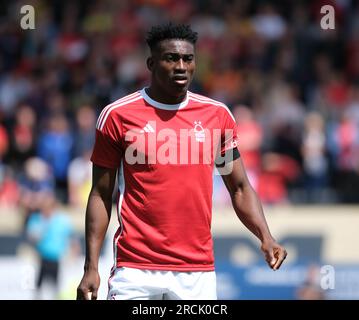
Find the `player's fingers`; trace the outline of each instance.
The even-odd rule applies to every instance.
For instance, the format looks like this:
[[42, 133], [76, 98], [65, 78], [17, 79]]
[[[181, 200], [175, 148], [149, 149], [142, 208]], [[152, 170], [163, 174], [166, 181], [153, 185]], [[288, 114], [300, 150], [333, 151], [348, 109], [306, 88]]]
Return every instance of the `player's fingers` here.
[[287, 254], [286, 250], [283, 249], [279, 251], [277, 255], [277, 260], [274, 266], [273, 265], [273, 270], [275, 270], [279, 269], [281, 265], [285, 259], [287, 255]]
[[94, 289], [92, 292], [91, 300], [97, 300], [98, 289]]
[[88, 290], [84, 289], [79, 287], [77, 290], [77, 295], [76, 299], [79, 300], [89, 300], [88, 294]]
[[274, 264], [275, 266], [276, 260], [276, 259], [274, 255], [272, 250], [270, 249], [265, 249], [264, 251], [265, 257], [265, 259], [270, 267], [273, 268]]

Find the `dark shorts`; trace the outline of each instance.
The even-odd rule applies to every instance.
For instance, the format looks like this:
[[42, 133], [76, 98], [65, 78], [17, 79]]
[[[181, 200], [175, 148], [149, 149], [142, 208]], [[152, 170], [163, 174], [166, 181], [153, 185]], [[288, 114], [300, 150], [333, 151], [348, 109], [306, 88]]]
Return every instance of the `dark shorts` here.
[[40, 271], [37, 283], [37, 285], [38, 289], [41, 285], [44, 279], [46, 279], [50, 280], [55, 284], [57, 284], [58, 279], [59, 267], [59, 263], [58, 261], [54, 261], [43, 259], [41, 261]]

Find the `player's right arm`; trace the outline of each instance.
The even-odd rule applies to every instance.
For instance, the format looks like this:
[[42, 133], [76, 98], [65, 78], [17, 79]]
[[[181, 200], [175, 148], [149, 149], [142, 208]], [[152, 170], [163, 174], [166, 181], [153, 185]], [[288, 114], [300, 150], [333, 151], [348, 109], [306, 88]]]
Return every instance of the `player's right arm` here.
[[101, 167], [93, 164], [93, 171], [92, 186], [88, 201], [86, 212], [85, 229], [86, 251], [84, 270], [84, 275], [77, 289], [77, 300], [97, 300], [97, 294], [100, 283], [100, 278], [98, 270], [98, 265], [100, 252], [110, 220], [112, 204], [112, 197], [116, 176], [116, 169]]

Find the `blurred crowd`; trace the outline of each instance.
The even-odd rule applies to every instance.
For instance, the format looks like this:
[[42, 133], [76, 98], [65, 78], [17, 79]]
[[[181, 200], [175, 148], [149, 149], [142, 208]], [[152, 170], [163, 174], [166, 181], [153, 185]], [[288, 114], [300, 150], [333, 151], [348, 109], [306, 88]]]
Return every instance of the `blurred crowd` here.
[[[170, 21], [190, 24], [199, 34], [196, 59], [197, 71], [191, 90], [226, 103], [232, 111], [238, 124], [241, 153], [251, 181], [265, 204], [294, 203], [359, 203], [359, 89], [359, 5], [357, 1], [346, 0], [280, 1], [242, 0], [142, 0], [28, 1], [9, 1], [0, 5], [0, 205], [20, 205], [28, 212], [34, 211], [41, 201], [43, 193], [54, 192], [61, 203], [84, 207], [90, 189], [91, 171], [90, 157], [94, 140], [95, 124], [98, 114], [107, 104], [148, 84], [149, 73], [144, 62], [149, 53], [144, 39], [151, 25]], [[20, 24], [20, 7], [31, 4], [35, 10], [35, 30], [22, 30]], [[322, 14], [319, 9], [327, 3], [335, 8], [335, 30], [322, 30], [320, 24]], [[226, 203], [228, 199], [223, 183], [216, 176], [214, 187], [214, 199], [216, 203]]]

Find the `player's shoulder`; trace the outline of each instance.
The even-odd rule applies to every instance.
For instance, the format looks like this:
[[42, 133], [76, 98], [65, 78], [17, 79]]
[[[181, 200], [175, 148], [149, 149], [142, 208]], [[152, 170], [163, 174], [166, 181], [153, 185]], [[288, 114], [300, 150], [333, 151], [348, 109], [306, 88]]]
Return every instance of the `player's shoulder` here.
[[101, 129], [104, 125], [109, 117], [112, 117], [114, 114], [119, 115], [124, 112], [130, 107], [139, 102], [143, 99], [140, 91], [139, 90], [137, 91], [122, 97], [105, 106], [102, 110], [99, 116], [97, 121], [96, 128]]
[[226, 104], [220, 101], [210, 98], [206, 96], [195, 93], [188, 91], [188, 96], [190, 101], [196, 103], [200, 104], [202, 106], [207, 107], [211, 107], [213, 110], [222, 114], [228, 115], [233, 118], [233, 116], [230, 110]]
[[133, 105], [137, 102], [142, 99], [142, 96], [140, 90], [134, 92], [120, 98], [112, 102], [106, 106], [104, 107], [103, 111], [106, 110], [111, 111], [115, 110], [118, 112], [125, 109], [125, 107], [127, 107]]
[[188, 96], [190, 100], [201, 103], [207, 105], [222, 106], [226, 106], [224, 103], [206, 96], [196, 93], [189, 91], [188, 92]]

